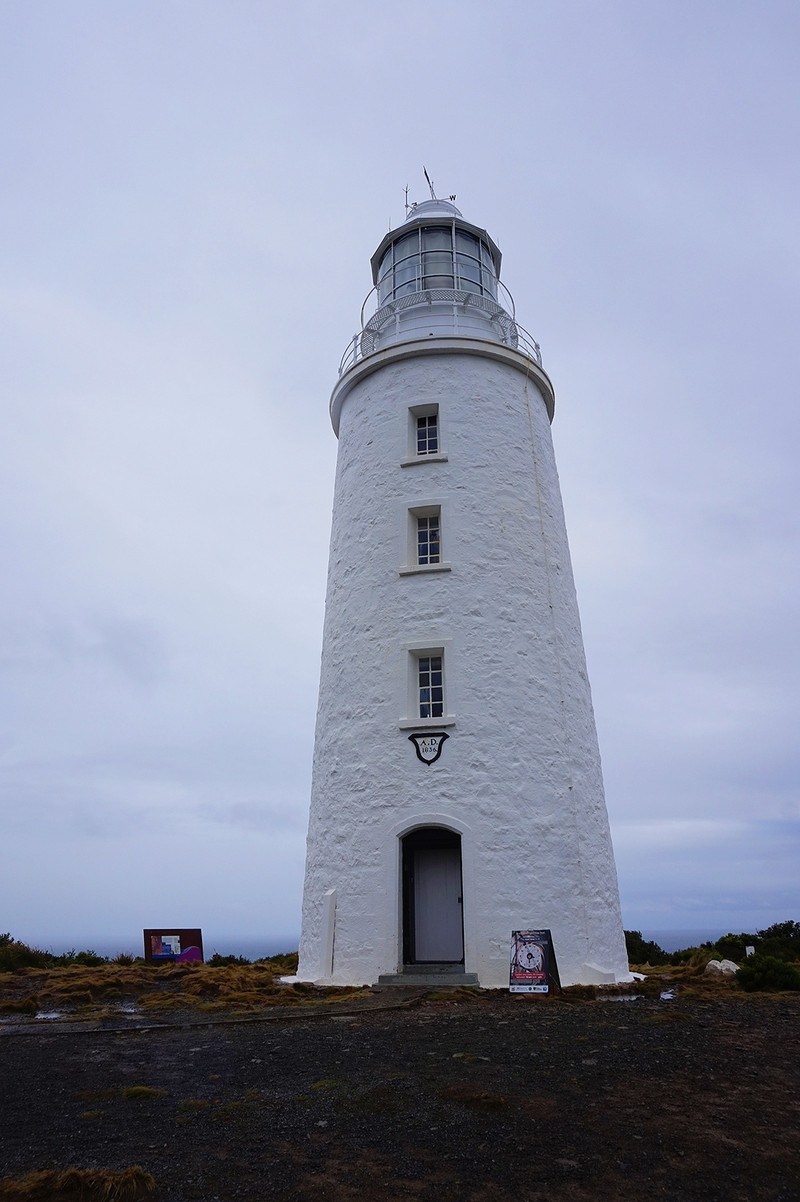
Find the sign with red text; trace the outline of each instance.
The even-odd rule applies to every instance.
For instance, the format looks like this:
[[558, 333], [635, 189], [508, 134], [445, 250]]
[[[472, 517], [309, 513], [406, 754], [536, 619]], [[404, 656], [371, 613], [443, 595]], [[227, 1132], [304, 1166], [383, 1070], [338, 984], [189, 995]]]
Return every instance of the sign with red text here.
[[512, 931], [511, 944], [510, 981], [509, 992], [548, 994], [558, 983], [551, 933], [549, 929]]

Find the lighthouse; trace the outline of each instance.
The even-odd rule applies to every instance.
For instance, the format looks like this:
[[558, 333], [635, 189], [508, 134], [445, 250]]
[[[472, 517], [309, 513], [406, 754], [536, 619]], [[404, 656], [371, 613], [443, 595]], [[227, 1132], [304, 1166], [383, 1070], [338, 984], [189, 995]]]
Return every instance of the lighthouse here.
[[508, 986], [511, 931], [550, 929], [562, 984], [611, 982], [629, 978], [596, 731], [550, 427], [555, 394], [537, 345], [517, 321], [510, 295], [500, 283], [501, 253], [491, 236], [431, 190], [433, 199], [410, 207], [405, 222], [384, 236], [371, 259], [375, 309], [345, 351], [329, 406], [338, 446], [298, 973], [301, 979], [345, 985], [420, 981]]

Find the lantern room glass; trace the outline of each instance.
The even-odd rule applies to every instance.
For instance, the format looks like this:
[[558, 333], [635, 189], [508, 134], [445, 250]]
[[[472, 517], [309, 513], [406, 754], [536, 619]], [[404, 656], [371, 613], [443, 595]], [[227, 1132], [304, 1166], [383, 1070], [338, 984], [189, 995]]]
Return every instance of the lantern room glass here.
[[445, 226], [424, 226], [394, 239], [381, 260], [378, 272], [378, 304], [384, 305], [404, 295], [431, 289], [458, 290], [497, 298], [497, 281], [491, 251], [485, 241], [453, 224]]

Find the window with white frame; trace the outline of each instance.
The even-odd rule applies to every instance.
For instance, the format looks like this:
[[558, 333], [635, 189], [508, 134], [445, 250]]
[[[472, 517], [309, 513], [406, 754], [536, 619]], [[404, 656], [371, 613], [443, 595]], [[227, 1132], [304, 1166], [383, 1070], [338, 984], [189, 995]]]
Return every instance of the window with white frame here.
[[406, 467], [416, 464], [446, 462], [448, 457], [443, 448], [440, 406], [436, 404], [410, 406], [407, 412], [407, 440], [405, 457], [401, 459], [401, 466]]
[[444, 557], [444, 537], [446, 533], [445, 509], [446, 499], [440, 504], [431, 499], [403, 510], [404, 531], [403, 542], [403, 555], [399, 569], [400, 575], [449, 572], [452, 566]]
[[407, 693], [403, 713], [399, 721], [400, 729], [447, 727], [455, 725], [456, 719], [452, 710], [453, 700], [452, 691], [445, 678], [448, 670], [447, 661], [450, 654], [450, 639], [435, 636], [424, 641], [403, 644], [403, 669], [407, 684]]
[[416, 441], [415, 452], [419, 456], [438, 454], [439, 450], [439, 418], [438, 409], [434, 412], [422, 415], [416, 417]]
[[420, 655], [417, 659], [418, 711], [420, 719], [441, 718], [444, 714], [444, 690], [443, 655]]
[[440, 511], [438, 510], [428, 515], [416, 517], [417, 530], [416, 559], [417, 566], [428, 566], [441, 563], [441, 546]]

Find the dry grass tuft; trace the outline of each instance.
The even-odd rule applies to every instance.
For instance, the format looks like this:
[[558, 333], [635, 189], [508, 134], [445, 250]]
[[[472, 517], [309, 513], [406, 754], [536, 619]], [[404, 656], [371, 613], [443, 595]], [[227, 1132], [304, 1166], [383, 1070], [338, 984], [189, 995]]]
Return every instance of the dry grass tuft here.
[[193, 1116], [205, 1112], [211, 1108], [211, 1103], [208, 1099], [192, 1098], [185, 1098], [180, 1101], [176, 1108], [176, 1122], [184, 1124]]
[[185, 994], [169, 992], [157, 992], [140, 995], [136, 1000], [136, 1006], [145, 1013], [162, 1012], [193, 1008], [196, 1004], [196, 999]]
[[142, 1101], [155, 1099], [163, 1097], [167, 1095], [167, 1090], [160, 1088], [141, 1085], [124, 1087], [120, 1092], [120, 1096], [126, 1100]]
[[0, 1181], [0, 1198], [6, 1202], [135, 1202], [156, 1197], [156, 1181], [139, 1166], [132, 1166], [123, 1170], [87, 1169], [47, 1170], [32, 1172], [16, 1178], [6, 1177]]
[[432, 990], [424, 995], [424, 1001], [435, 1005], [450, 1005], [468, 1003], [472, 1003], [480, 999], [480, 991], [476, 989], [465, 986], [454, 987], [450, 986], [444, 986]]
[[39, 998], [33, 994], [23, 998], [11, 998], [0, 1000], [0, 1013], [15, 1014], [34, 1014], [38, 1012], [40, 1008]]

